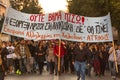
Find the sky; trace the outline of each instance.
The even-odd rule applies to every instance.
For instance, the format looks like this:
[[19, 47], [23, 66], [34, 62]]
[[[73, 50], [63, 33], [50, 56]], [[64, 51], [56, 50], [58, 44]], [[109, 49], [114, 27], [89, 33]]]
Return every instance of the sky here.
[[42, 6], [43, 10], [45, 13], [56, 12], [61, 10], [67, 12], [67, 1], [65, 0], [39, 0], [40, 5]]

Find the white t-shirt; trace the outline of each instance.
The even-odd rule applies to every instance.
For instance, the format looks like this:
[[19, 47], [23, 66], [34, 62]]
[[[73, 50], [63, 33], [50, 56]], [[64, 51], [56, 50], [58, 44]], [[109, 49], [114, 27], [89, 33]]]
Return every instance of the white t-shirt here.
[[6, 47], [9, 53], [7, 56], [7, 58], [13, 58], [14, 48], [15, 50], [14, 46], [9, 46], [7, 47]]

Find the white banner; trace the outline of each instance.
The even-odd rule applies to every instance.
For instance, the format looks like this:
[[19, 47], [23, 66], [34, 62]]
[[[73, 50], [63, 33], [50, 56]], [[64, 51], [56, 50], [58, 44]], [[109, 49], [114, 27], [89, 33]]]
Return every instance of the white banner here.
[[60, 39], [72, 41], [76, 41], [81, 42], [81, 41], [88, 42], [100, 42], [113, 41], [112, 31], [111, 26], [110, 14], [107, 15], [102, 17], [86, 17], [78, 15], [67, 13], [62, 12], [58, 12], [46, 14], [28, 14], [17, 11], [11, 8], [8, 8], [7, 11], [3, 26], [2, 31], [2, 32], [7, 34], [16, 36], [26, 38], [24, 39], [37, 40], [41, 40], [56, 39]]

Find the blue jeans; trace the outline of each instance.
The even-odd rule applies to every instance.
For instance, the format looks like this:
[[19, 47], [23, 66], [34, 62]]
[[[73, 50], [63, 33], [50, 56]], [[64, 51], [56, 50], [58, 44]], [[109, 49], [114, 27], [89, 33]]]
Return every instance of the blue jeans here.
[[85, 75], [86, 67], [86, 62], [82, 62], [76, 61], [75, 62], [74, 66], [76, 71], [77, 71], [77, 76], [82, 78], [81, 79], [81, 80], [85, 80], [85, 77], [86, 73]]

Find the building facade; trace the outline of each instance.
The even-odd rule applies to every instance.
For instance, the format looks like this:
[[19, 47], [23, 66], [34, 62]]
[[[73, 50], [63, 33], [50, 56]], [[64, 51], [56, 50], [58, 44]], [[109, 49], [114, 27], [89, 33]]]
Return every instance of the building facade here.
[[[6, 9], [9, 5], [10, 7], [10, 3], [9, 0], [0, 0], [0, 29], [2, 29], [3, 18], [4, 18], [6, 11]], [[9, 35], [3, 34], [0, 32], [0, 41], [10, 41], [11, 37]]]
[[4, 16], [6, 11], [6, 7], [10, 6], [10, 4], [9, 0], [0, 0], [0, 17], [3, 17]]

